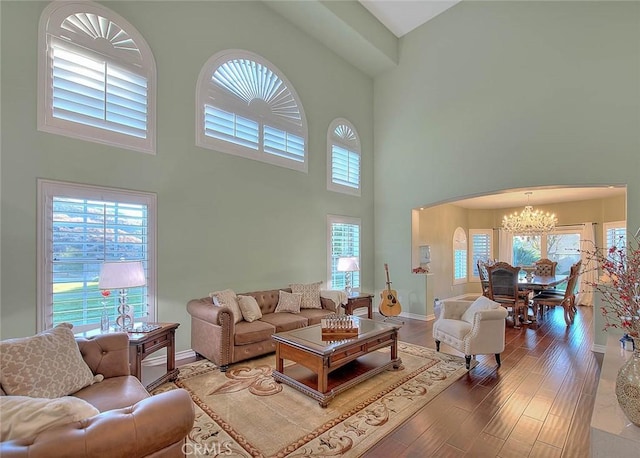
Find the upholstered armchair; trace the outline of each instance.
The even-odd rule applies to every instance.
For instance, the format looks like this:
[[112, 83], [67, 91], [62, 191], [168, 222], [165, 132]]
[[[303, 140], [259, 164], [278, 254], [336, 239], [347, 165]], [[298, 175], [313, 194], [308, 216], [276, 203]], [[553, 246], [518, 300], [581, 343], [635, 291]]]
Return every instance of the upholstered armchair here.
[[466, 368], [470, 368], [471, 358], [479, 354], [494, 354], [498, 367], [501, 365], [500, 355], [505, 346], [505, 320], [507, 316], [507, 310], [498, 303], [483, 296], [473, 301], [456, 300], [443, 302], [439, 316], [433, 326], [433, 336], [435, 340], [437, 351], [440, 351], [440, 343], [442, 342], [465, 354]]

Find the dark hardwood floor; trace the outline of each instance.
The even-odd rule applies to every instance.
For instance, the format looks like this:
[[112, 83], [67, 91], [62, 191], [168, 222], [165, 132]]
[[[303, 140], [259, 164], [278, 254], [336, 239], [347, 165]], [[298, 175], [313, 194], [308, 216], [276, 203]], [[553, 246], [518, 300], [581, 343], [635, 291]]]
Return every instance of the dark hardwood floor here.
[[[371, 457], [589, 457], [590, 421], [602, 363], [603, 354], [592, 352], [593, 334], [593, 308], [579, 307], [574, 324], [568, 327], [564, 323], [562, 307], [548, 311], [540, 323], [514, 329], [508, 321], [506, 332], [506, 347], [502, 355], [502, 366], [497, 368], [493, 355], [478, 355], [478, 365], [440, 394], [431, 402], [364, 455]], [[431, 332], [433, 321], [428, 322], [404, 319], [405, 323], [400, 331], [400, 340], [436, 349]], [[440, 351], [460, 355], [462, 354], [442, 343]]]

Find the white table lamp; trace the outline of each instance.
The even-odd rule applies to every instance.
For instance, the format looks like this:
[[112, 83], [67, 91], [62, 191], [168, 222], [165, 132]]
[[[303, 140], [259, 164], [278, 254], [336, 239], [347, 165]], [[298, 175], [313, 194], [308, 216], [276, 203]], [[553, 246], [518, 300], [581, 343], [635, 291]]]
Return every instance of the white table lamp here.
[[345, 272], [345, 291], [349, 296], [352, 291], [351, 280], [352, 272], [359, 271], [359, 262], [358, 257], [339, 257], [337, 264], [337, 271], [341, 272]]
[[112, 289], [120, 289], [118, 310], [119, 314], [116, 320], [117, 329], [124, 331], [133, 326], [133, 320], [130, 314], [130, 308], [127, 302], [127, 289], [146, 285], [146, 277], [143, 265], [141, 261], [116, 261], [103, 263], [101, 269], [99, 277], [98, 287], [103, 290]]

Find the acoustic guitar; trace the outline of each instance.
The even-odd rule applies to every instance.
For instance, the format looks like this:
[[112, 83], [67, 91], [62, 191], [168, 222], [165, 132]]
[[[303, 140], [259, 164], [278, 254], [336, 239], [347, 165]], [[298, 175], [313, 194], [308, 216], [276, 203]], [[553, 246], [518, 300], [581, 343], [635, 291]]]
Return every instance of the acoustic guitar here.
[[381, 299], [379, 306], [379, 313], [386, 317], [398, 316], [401, 312], [401, 306], [397, 298], [397, 292], [391, 288], [391, 283], [389, 280], [388, 266], [385, 262], [384, 266], [386, 275], [386, 281], [387, 289], [380, 293]]

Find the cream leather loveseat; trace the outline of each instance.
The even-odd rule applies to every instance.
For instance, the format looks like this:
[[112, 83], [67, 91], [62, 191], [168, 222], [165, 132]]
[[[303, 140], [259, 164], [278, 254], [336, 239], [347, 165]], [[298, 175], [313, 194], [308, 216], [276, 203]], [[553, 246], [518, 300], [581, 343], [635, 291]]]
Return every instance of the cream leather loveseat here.
[[[71, 398], [81, 398], [97, 409], [98, 413], [82, 420], [48, 428], [37, 434], [0, 443], [0, 454], [3, 458], [18, 457], [124, 457], [128, 458], [149, 456], [158, 457], [173, 457], [184, 456], [183, 444], [187, 435], [192, 430], [194, 419], [193, 401], [185, 390], [177, 389], [151, 396], [137, 378], [130, 376], [128, 336], [123, 333], [112, 333], [89, 339], [76, 339], [81, 356], [93, 375], [100, 374], [105, 378], [89, 385], [71, 394]], [[12, 360], [10, 345], [18, 339], [2, 341], [2, 397], [31, 400], [29, 396], [10, 396], [8, 386], [18, 389], [20, 381], [5, 372], [13, 367], [20, 370], [18, 361], [26, 360], [21, 354], [15, 352]], [[44, 380], [56, 370], [65, 368], [44, 368], [37, 376]], [[2, 412], [3, 433], [8, 426], [8, 412]], [[75, 345], [72, 334], [69, 329], [71, 344]], [[58, 348], [54, 350], [56, 354], [61, 353]]]

